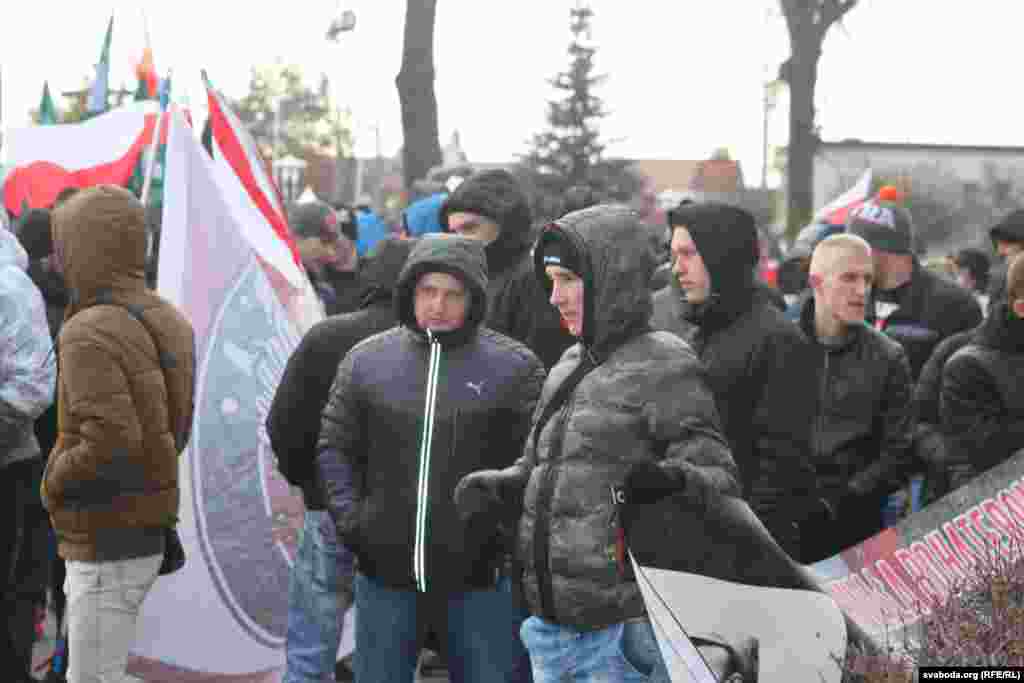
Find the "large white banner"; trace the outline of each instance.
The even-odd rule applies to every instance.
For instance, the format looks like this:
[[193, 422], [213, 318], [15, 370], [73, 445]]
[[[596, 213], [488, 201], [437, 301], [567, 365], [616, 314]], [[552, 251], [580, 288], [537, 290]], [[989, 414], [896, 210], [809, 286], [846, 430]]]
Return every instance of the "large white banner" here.
[[304, 512], [301, 496], [279, 475], [262, 425], [287, 360], [307, 325], [290, 317], [286, 305], [300, 295], [253, 248], [238, 217], [253, 214], [233, 204], [249, 200], [216, 166], [179, 113], [174, 113], [169, 133], [159, 291], [183, 310], [195, 328], [197, 347], [196, 415], [190, 444], [182, 458], [180, 474], [181, 499], [179, 528], [188, 559], [183, 571], [159, 579], [143, 607], [129, 672], [150, 681], [277, 681], [280, 675], [287, 616], [288, 580]]

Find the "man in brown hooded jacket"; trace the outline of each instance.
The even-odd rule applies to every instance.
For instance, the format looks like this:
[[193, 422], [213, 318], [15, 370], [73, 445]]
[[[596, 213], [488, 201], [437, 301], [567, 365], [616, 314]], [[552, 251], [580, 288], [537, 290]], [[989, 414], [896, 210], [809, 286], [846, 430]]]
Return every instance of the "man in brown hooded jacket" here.
[[178, 510], [178, 458], [188, 439], [193, 412], [194, 336], [191, 325], [175, 307], [148, 289], [145, 282], [146, 234], [144, 208], [126, 189], [99, 185], [79, 192], [53, 213], [54, 246], [69, 290], [69, 304], [59, 338], [58, 437], [44, 474], [41, 493], [57, 534], [59, 553], [67, 562], [66, 585], [70, 652], [69, 681], [114, 681], [123, 677], [141, 603], [157, 578], [164, 550], [164, 530], [175, 523]]

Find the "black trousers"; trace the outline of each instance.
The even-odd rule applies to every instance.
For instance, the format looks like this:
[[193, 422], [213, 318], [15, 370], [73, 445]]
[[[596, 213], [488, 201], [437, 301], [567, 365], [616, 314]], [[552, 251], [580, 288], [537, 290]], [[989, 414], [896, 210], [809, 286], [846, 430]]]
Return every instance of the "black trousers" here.
[[0, 609], [6, 616], [6, 628], [0, 630], [0, 665], [5, 672], [11, 672], [11, 680], [17, 681], [29, 675], [35, 635], [35, 613], [37, 605], [45, 602], [45, 593], [49, 576], [49, 522], [38, 493], [43, 464], [40, 458], [15, 463], [0, 470], [0, 590]]

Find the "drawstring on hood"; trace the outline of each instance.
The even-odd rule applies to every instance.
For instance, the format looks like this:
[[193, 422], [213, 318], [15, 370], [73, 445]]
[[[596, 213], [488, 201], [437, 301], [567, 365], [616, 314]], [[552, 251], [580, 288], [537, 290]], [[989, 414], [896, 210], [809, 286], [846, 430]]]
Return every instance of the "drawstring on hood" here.
[[652, 310], [652, 303], [649, 283], [657, 262], [656, 244], [652, 234], [634, 210], [622, 205], [599, 205], [568, 214], [545, 228], [534, 249], [534, 264], [535, 274], [549, 299], [553, 288], [545, 272], [544, 256], [550, 241], [558, 240], [563, 243], [558, 247], [570, 249], [579, 264], [584, 285], [584, 317], [581, 341], [594, 363], [598, 364], [626, 340], [650, 329], [648, 323]]

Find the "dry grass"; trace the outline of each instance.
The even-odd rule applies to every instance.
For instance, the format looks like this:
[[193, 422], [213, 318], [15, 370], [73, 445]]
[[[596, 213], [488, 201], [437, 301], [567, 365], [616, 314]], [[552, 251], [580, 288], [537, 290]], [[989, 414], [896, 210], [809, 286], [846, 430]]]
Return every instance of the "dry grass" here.
[[883, 654], [870, 654], [860, 647], [850, 647], [844, 667], [844, 683], [899, 683], [913, 681], [916, 668], [922, 666], [1024, 666], [1024, 548], [1015, 545], [1009, 554], [1012, 560], [991, 549], [987, 557], [980, 560], [975, 583], [956, 586], [944, 602], [931, 604], [931, 614], [920, 622], [920, 643], [911, 643], [905, 638], [900, 648], [888, 644]]

